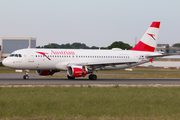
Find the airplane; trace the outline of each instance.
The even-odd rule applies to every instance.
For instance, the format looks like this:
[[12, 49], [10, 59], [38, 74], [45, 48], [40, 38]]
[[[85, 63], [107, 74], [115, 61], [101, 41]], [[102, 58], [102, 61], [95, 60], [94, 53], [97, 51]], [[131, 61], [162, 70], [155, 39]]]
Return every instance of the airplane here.
[[17, 69], [25, 70], [25, 74], [22, 79], [29, 79], [28, 74], [29, 70], [36, 70], [37, 74], [46, 76], [47, 75], [52, 75], [56, 72], [67, 71], [67, 79], [74, 79], [77, 77], [84, 77], [89, 74], [89, 80], [97, 80], [97, 75], [93, 71], [104, 70], [111, 70], [122, 69], [131, 67], [139, 65], [144, 63], [151, 62], [155, 59], [159, 58], [163, 56], [160, 52], [155, 52], [155, 47], [159, 29], [161, 23], [154, 21], [142, 37], [138, 43], [135, 47], [129, 50], [123, 50], [119, 48], [114, 48], [110, 50], [106, 50], [74, 49], [32, 49], [30, 48], [17, 50], [13, 52], [6, 58], [2, 62], [3, 65], [10, 68]]

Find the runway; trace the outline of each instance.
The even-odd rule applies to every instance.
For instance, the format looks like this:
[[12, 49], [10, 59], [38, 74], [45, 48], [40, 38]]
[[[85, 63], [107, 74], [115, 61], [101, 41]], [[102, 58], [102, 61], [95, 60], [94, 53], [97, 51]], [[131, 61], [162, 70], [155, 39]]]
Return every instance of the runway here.
[[35, 77], [38, 75], [34, 74], [29, 74], [30, 78], [31, 79], [27, 80], [22, 79], [23, 74], [0, 74], [0, 85], [92, 85], [96, 84], [97, 85], [111, 85], [115, 84], [130, 85], [142, 85], [140, 84], [147, 85], [159, 84], [164, 85], [175, 85], [179, 84], [180, 86], [180, 80], [178, 77], [177, 79], [175, 78], [168, 79], [160, 78], [153, 78], [149, 79], [145, 78], [98, 78], [98, 79], [94, 81], [95, 80], [90, 80], [86, 78], [78, 78], [74, 80], [69, 80], [66, 78], [47, 77]]

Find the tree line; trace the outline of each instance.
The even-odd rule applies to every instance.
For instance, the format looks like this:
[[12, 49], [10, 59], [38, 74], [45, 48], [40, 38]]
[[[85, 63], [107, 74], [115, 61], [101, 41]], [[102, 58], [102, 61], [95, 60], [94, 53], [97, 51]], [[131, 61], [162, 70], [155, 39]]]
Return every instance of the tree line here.
[[116, 48], [120, 48], [124, 50], [127, 49], [127, 50], [132, 49], [132, 46], [128, 45], [130, 44], [124, 43], [121, 41], [116, 41], [114, 42], [110, 45], [106, 47], [100, 47], [94, 46], [90, 47], [83, 43], [77, 43], [77, 42], [70, 44], [71, 43], [63, 44], [60, 45], [56, 43], [49, 43], [48, 45], [40, 46], [36, 47], [39, 48], [59, 48], [64, 49], [62, 48], [66, 49], [64, 48], [69, 49], [100, 49], [98, 48], [103, 49], [109, 49]]

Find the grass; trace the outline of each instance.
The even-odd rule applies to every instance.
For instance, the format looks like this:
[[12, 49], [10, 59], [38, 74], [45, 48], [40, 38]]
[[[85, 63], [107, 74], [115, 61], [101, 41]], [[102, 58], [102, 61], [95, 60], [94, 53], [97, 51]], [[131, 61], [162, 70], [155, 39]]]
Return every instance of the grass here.
[[0, 63], [0, 67], [4, 67], [1, 61]]
[[[22, 72], [15, 72], [15, 69], [11, 69], [4, 67], [0, 67], [0, 74], [14, 73], [24, 73], [24, 71]], [[36, 73], [36, 71], [34, 70], [30, 70], [29, 74], [30, 73]]]
[[170, 73], [162, 74], [149, 74], [143, 73], [145, 74], [132, 74], [118, 75], [98, 75], [98, 78], [180, 78], [180, 74], [179, 73], [177, 74]]
[[101, 120], [112, 119], [137, 120], [152, 119], [150, 120], [158, 119], [162, 119], [166, 120], [171, 119], [180, 119], [180, 87], [121, 87], [116, 85], [113, 87], [94, 87], [90, 86], [86, 87], [80, 86], [82, 87], [34, 87], [30, 88], [20, 87], [10, 87], [0, 88], [0, 119], [23, 119], [43, 119], [54, 119], [80, 120], [97, 119]]

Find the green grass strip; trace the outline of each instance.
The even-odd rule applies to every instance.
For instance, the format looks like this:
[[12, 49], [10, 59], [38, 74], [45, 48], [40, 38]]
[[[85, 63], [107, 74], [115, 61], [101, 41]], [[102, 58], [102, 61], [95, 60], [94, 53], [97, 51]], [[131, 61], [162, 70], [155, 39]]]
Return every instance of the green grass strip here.
[[30, 88], [24, 87], [0, 87], [0, 119], [74, 119], [80, 119], [84, 120], [89, 119], [130, 119], [128, 120], [135, 119], [141, 120], [148, 119], [180, 119], [180, 87], [121, 87], [117, 85], [113, 87], [90, 87], [92, 86], [84, 87], [34, 87]]
[[0, 63], [0, 67], [4, 67], [1, 61]]

